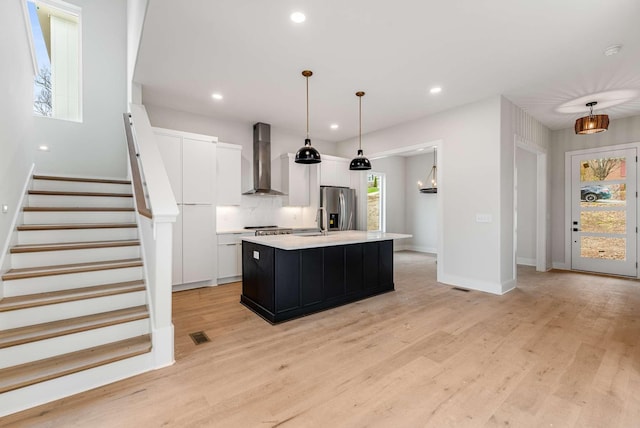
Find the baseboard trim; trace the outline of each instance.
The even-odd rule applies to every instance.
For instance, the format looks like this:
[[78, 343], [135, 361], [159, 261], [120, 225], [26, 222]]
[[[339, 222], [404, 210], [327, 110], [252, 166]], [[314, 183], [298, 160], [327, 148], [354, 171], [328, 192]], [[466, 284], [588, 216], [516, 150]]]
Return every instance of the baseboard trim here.
[[552, 269], [565, 270], [571, 270], [571, 266], [566, 263], [554, 262], [552, 262]]
[[405, 245], [405, 250], [432, 254], [437, 254], [437, 248], [433, 247], [416, 246], [408, 245], [406, 247]]
[[521, 257], [517, 257], [516, 259], [516, 263], [519, 265], [531, 266], [535, 267], [537, 264], [537, 262], [535, 258], [529, 258]]
[[443, 274], [438, 277], [438, 282], [450, 285], [467, 289], [480, 291], [497, 295], [501, 295], [505, 293], [503, 286], [503, 283], [495, 282], [483, 281], [475, 279], [453, 275], [443, 273]]

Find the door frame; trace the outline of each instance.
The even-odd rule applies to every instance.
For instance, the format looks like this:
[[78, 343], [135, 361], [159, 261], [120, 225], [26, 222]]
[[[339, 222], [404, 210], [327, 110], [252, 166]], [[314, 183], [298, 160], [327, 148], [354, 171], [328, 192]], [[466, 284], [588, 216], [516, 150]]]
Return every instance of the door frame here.
[[[442, 177], [442, 169], [438, 166], [437, 173], [438, 195], [436, 202], [438, 219], [437, 234], [437, 252], [436, 281], [440, 278], [444, 278], [444, 266], [445, 262], [444, 245], [444, 228], [442, 227], [442, 221], [444, 214], [444, 199], [446, 194], [443, 190], [445, 185], [445, 181]], [[422, 143], [400, 147], [372, 154], [369, 158], [371, 160], [378, 158], [400, 155], [410, 152], [417, 152], [428, 148], [435, 147], [437, 151], [436, 156], [437, 165], [441, 166], [444, 165], [444, 154], [445, 150], [444, 140], [438, 139]]]
[[[584, 149], [565, 152], [565, 183], [564, 192], [565, 202], [564, 206], [565, 214], [564, 218], [565, 230], [565, 261], [564, 265], [567, 270], [572, 270], [571, 232], [572, 210], [571, 201], [572, 171], [572, 156], [586, 154], [615, 150], [621, 150], [635, 148], [637, 152], [637, 156], [640, 156], [640, 142], [630, 143], [606, 146], [600, 146]], [[640, 216], [640, 198], [636, 198], [636, 224], [639, 224], [638, 220]], [[636, 243], [636, 255], [640, 254], [640, 236], [637, 236]], [[636, 176], [636, 188], [640, 190], [640, 172]], [[640, 278], [640, 271], [639, 269], [635, 278]]]
[[516, 258], [517, 250], [517, 212], [516, 208], [517, 202], [517, 171], [516, 156], [517, 148], [520, 148], [536, 155], [536, 271], [545, 272], [549, 270], [547, 244], [547, 232], [548, 228], [547, 221], [547, 150], [536, 145], [517, 135], [514, 140], [514, 192], [513, 207], [514, 211], [513, 250], [513, 267], [514, 277], [517, 277], [517, 262]]

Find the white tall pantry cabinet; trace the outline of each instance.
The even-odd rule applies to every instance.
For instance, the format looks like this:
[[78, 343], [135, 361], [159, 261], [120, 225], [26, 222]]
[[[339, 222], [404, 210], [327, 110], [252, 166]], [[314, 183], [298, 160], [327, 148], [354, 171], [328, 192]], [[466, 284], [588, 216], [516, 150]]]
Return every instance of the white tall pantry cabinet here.
[[180, 212], [173, 229], [173, 251], [172, 284], [181, 288], [188, 288], [192, 286], [215, 285], [217, 273], [217, 240], [215, 230], [216, 173], [216, 146], [217, 138], [208, 136], [158, 128], [154, 128], [156, 139]]

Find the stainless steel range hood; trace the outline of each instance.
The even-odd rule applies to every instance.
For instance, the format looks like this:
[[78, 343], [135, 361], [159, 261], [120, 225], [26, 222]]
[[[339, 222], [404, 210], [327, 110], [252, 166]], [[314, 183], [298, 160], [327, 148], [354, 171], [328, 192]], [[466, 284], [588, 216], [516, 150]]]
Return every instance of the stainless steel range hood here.
[[284, 196], [285, 194], [276, 190], [271, 189], [271, 181], [270, 128], [269, 124], [259, 122], [253, 125], [253, 178], [254, 188], [242, 194], [251, 195]]

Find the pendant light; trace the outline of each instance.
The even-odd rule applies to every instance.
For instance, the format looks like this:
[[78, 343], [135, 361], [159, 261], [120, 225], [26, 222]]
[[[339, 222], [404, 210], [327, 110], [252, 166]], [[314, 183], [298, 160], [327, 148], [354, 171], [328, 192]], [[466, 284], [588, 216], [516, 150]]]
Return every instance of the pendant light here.
[[295, 159], [295, 163], [310, 164], [321, 163], [321, 157], [319, 152], [311, 146], [311, 142], [309, 136], [309, 86], [308, 81], [309, 77], [313, 75], [312, 71], [308, 70], [303, 70], [302, 74], [306, 79], [306, 107], [307, 111], [306, 120], [306, 134], [305, 145], [296, 152]]
[[581, 135], [591, 134], [603, 132], [608, 129], [609, 121], [608, 115], [593, 115], [593, 108], [597, 103], [595, 100], [586, 104], [586, 106], [590, 108], [589, 116], [582, 117], [576, 120], [574, 128], [576, 134]]
[[438, 148], [434, 147], [433, 158], [433, 162], [431, 170], [428, 176], [427, 175], [427, 180], [431, 180], [431, 187], [422, 187], [422, 183], [418, 182], [419, 188], [420, 193], [426, 193], [430, 194], [437, 193], [437, 149]]
[[362, 111], [361, 104], [362, 98], [365, 94], [365, 92], [360, 91], [355, 93], [359, 100], [359, 148], [357, 152], [357, 156], [351, 161], [349, 169], [358, 171], [369, 170], [371, 169], [371, 164], [369, 160], [364, 156], [361, 143], [362, 119]]

